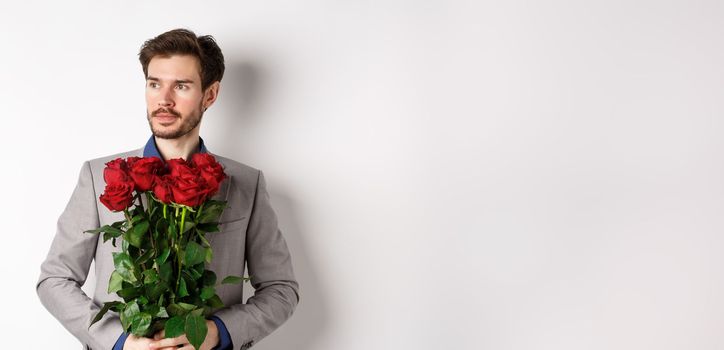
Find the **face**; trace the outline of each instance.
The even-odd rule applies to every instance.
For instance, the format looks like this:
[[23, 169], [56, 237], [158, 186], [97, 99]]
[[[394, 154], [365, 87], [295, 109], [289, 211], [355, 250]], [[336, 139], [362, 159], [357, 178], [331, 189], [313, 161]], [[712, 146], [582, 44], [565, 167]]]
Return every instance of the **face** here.
[[207, 89], [207, 93], [202, 92], [198, 61], [194, 56], [184, 55], [175, 55], [168, 57], [153, 57], [148, 65], [145, 93], [147, 108], [147, 118], [153, 134], [157, 137], [165, 139], [175, 139], [186, 135], [199, 125], [203, 115], [204, 107], [208, 107], [214, 101], [209, 99], [208, 93], [211, 88]]

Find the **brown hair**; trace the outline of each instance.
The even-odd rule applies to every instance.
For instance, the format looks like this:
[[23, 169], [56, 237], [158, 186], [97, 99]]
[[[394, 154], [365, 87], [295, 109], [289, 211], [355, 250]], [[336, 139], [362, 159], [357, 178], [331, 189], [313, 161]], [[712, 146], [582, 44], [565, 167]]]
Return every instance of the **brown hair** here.
[[191, 55], [197, 58], [200, 65], [201, 86], [203, 91], [215, 81], [221, 81], [225, 68], [223, 55], [219, 47], [212, 36], [208, 35], [197, 37], [195, 33], [187, 29], [183, 29], [179, 28], [166, 32], [144, 42], [139, 53], [139, 57], [143, 70], [144, 76], [148, 78], [148, 64], [154, 56], [168, 57], [175, 54], [184, 55]]

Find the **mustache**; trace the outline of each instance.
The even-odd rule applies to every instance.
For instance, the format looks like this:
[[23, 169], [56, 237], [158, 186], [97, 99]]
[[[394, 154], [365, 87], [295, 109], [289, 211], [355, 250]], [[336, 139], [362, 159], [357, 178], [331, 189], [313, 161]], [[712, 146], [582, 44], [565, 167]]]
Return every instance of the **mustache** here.
[[172, 109], [169, 109], [161, 108], [153, 112], [152, 113], [152, 117], [157, 117], [155, 116], [159, 113], [162, 113], [171, 114], [177, 117], [180, 117], [180, 113]]

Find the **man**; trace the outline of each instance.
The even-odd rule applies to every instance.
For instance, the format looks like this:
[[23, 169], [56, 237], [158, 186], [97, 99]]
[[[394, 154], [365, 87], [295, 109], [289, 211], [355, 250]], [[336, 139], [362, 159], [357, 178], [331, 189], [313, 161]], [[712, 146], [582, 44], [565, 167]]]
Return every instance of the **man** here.
[[[195, 152], [209, 152], [220, 162], [228, 176], [213, 199], [228, 201], [229, 206], [220, 217], [220, 232], [208, 234], [215, 256], [208, 268], [220, 276], [243, 275], [246, 262], [255, 294], [244, 303], [241, 285], [221, 285], [216, 291], [226, 306], [218, 311], [207, 321], [208, 333], [201, 349], [246, 349], [275, 330], [291, 316], [299, 301], [299, 287], [294, 275], [286, 242], [278, 227], [276, 215], [270, 204], [264, 174], [259, 170], [208, 151], [198, 133], [203, 114], [216, 100], [224, 70], [224, 60], [220, 49], [211, 36], [197, 37], [192, 31], [177, 29], [162, 34], [144, 43], [139, 55], [146, 81], [147, 117], [152, 133], [145, 147], [84, 162], [76, 187], [65, 209], [58, 220], [57, 231], [46, 259], [42, 264], [37, 290], [41, 303], [88, 349], [132, 350], [137, 349], [193, 349], [184, 335], [165, 340], [161, 331], [152, 339], [125, 334], [117, 313], [109, 312], [89, 329], [90, 321], [104, 302], [122, 299], [107, 292], [109, 278], [113, 269], [112, 252], [120, 250], [120, 243], [115, 247], [93, 234], [83, 232], [123, 219], [123, 213], [112, 212], [100, 204], [99, 197], [105, 187], [103, 172], [106, 162], [117, 158], [157, 156], [164, 161], [175, 158], [189, 159]], [[85, 282], [92, 261], [95, 262], [96, 283], [93, 299], [89, 298], [80, 288]]]

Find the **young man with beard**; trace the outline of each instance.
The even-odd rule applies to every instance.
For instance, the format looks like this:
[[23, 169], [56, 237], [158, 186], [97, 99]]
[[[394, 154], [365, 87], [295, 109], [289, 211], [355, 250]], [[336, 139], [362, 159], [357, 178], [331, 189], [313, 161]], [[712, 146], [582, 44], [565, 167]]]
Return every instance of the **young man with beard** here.
[[[121, 249], [103, 242], [98, 235], [83, 232], [123, 219], [123, 213], [107, 211], [98, 200], [105, 187], [103, 172], [106, 163], [117, 158], [157, 156], [164, 161], [176, 158], [190, 159], [197, 152], [212, 154], [228, 174], [219, 191], [212, 199], [229, 201], [220, 219], [220, 231], [208, 235], [215, 255], [208, 268], [219, 276], [242, 275], [246, 263], [255, 293], [244, 303], [241, 285], [221, 285], [216, 291], [226, 306], [207, 320], [208, 334], [200, 349], [246, 349], [272, 332], [291, 316], [299, 301], [299, 286], [294, 276], [290, 254], [270, 202], [263, 173], [259, 170], [208, 151], [198, 133], [203, 114], [216, 100], [224, 70], [224, 58], [212, 36], [196, 36], [193, 32], [183, 29], [174, 29], [145, 42], [139, 54], [146, 82], [147, 117], [152, 134], [145, 146], [138, 149], [87, 161], [83, 164], [76, 187], [65, 209], [58, 220], [57, 231], [46, 259], [42, 264], [37, 290], [41, 303], [88, 349], [134, 350], [139, 349], [193, 349], [184, 335], [174, 338], [163, 339], [163, 332], [157, 333], [153, 339], [124, 334], [117, 312], [109, 312], [89, 329], [91, 319], [104, 302], [121, 299], [107, 293], [109, 277], [114, 269], [112, 253]], [[85, 283], [92, 260], [95, 264], [96, 281], [93, 299], [89, 298], [79, 287]]]

